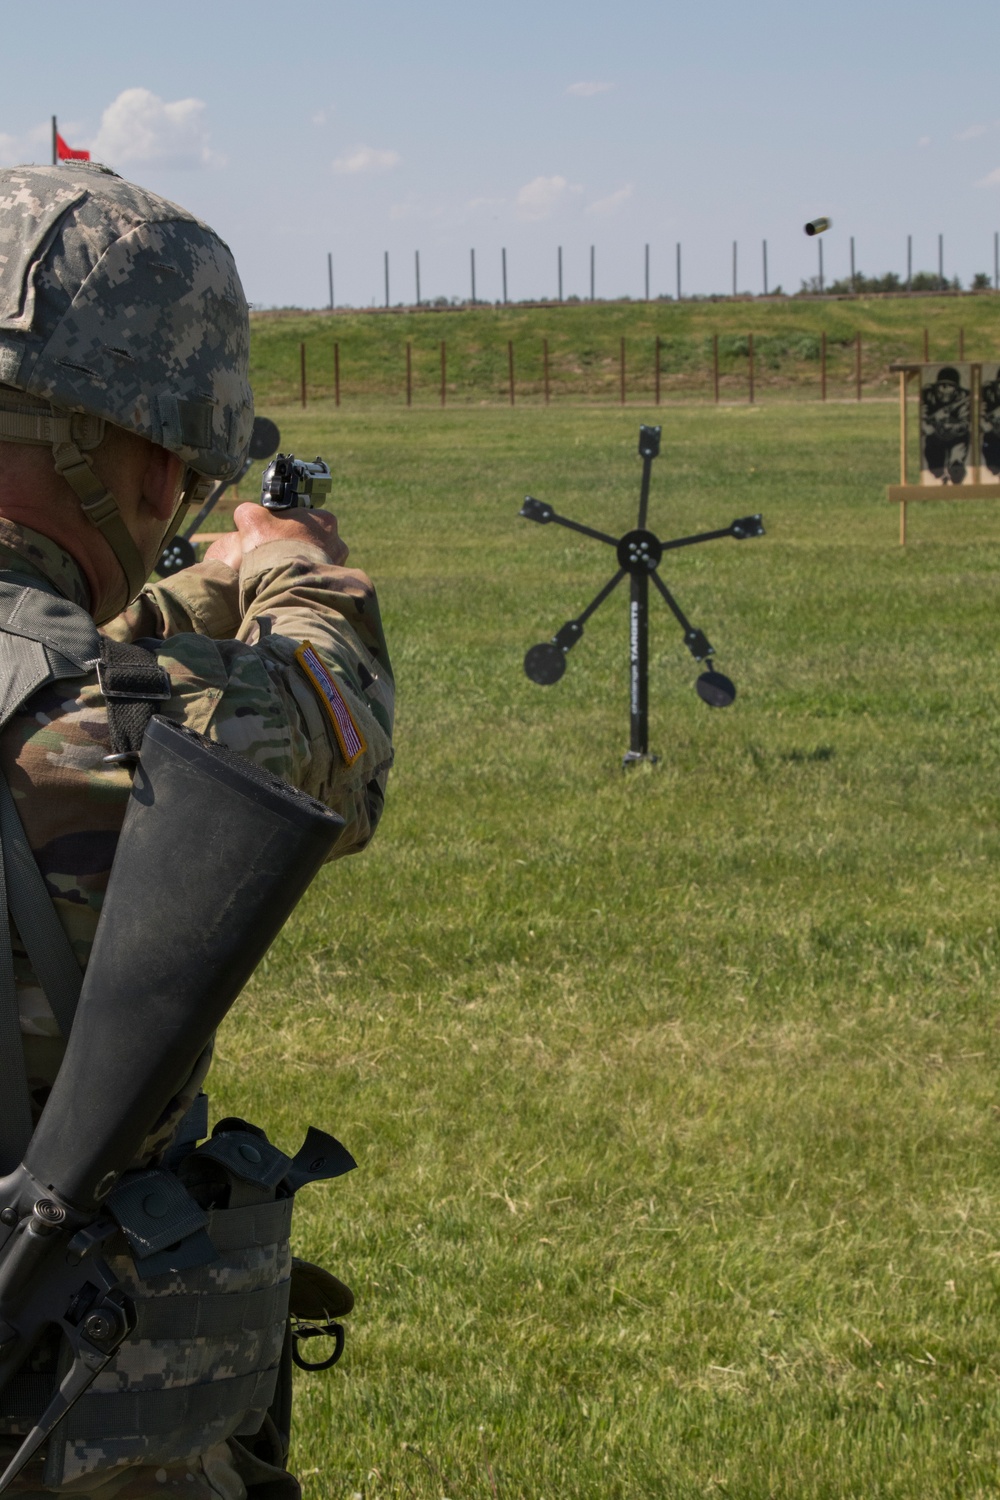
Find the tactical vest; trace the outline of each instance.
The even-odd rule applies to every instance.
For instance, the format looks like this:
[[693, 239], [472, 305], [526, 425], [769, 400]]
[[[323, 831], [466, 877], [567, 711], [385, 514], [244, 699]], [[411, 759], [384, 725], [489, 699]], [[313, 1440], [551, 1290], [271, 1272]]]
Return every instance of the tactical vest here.
[[[44, 1485], [54, 1487], [135, 1464], [170, 1465], [186, 1461], [227, 1438], [256, 1433], [273, 1404], [280, 1373], [288, 1377], [293, 1348], [289, 1325], [290, 1225], [295, 1191], [306, 1183], [340, 1175], [356, 1163], [330, 1135], [311, 1129], [299, 1154], [291, 1159], [270, 1143], [263, 1132], [239, 1119], [222, 1120], [208, 1140], [207, 1099], [200, 1095], [160, 1167], [125, 1173], [104, 1205], [119, 1228], [105, 1246], [105, 1258], [136, 1305], [138, 1324], [97, 1379], [60, 1422], [46, 1448]], [[84, 611], [32, 576], [0, 572], [0, 729], [39, 689], [53, 681], [89, 676], [96, 670], [107, 705], [112, 754], [117, 760], [134, 756], [156, 703], [170, 697], [170, 679], [149, 651], [107, 640]], [[70, 1033], [82, 975], [31, 851], [6, 779], [0, 774], [0, 1170], [8, 1171], [20, 1160], [31, 1131], [8, 910], [64, 1037]], [[66, 1368], [57, 1350], [45, 1369], [26, 1367], [0, 1393], [0, 1437], [18, 1437], [28, 1431], [47, 1404]]]

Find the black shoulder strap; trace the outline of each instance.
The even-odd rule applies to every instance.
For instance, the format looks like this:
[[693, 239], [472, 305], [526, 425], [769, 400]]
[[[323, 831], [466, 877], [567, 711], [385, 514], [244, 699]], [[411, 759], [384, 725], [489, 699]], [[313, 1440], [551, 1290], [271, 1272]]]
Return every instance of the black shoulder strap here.
[[[95, 666], [107, 705], [112, 757], [127, 761], [135, 760], [155, 704], [170, 698], [170, 678], [148, 650], [100, 637], [85, 611], [57, 597], [33, 580], [0, 575], [0, 722], [5, 722], [34, 691], [53, 678], [84, 676]], [[8, 909], [13, 916], [30, 961], [65, 1039], [69, 1034], [83, 977], [29, 844], [6, 780], [0, 775], [0, 1172], [9, 1171], [21, 1158], [31, 1132], [30, 1107], [22, 1057], [18, 998], [14, 979]]]
[[106, 702], [113, 759], [125, 761], [136, 758], [145, 732], [157, 704], [168, 700], [172, 694], [169, 675], [158, 663], [151, 652], [140, 645], [121, 643], [102, 635], [100, 640], [99, 683]]

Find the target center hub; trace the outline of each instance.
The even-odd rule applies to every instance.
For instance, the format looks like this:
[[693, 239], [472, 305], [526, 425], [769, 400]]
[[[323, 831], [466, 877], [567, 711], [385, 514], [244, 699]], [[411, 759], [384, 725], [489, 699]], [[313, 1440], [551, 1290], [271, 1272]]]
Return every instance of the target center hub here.
[[636, 529], [625, 534], [617, 544], [617, 558], [622, 569], [631, 574], [640, 574], [654, 571], [662, 557], [663, 547], [657, 536], [648, 530]]

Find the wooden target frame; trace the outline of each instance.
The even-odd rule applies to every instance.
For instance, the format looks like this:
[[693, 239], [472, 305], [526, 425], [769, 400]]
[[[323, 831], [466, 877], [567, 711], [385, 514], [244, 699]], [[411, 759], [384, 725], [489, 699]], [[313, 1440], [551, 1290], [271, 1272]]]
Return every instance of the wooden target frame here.
[[[1000, 479], [983, 481], [982, 474], [985, 467], [981, 462], [982, 428], [982, 378], [983, 362], [955, 362], [957, 368], [967, 366], [970, 376], [970, 430], [968, 476], [959, 482], [921, 479], [918, 483], [909, 483], [908, 450], [909, 446], [908, 395], [910, 382], [916, 379], [918, 402], [917, 432], [922, 437], [920, 396], [926, 385], [928, 372], [948, 369], [948, 361], [895, 363], [888, 368], [899, 376], [899, 414], [900, 480], [898, 484], [887, 486], [887, 501], [899, 505], [899, 543], [905, 547], [907, 539], [907, 506], [911, 502], [1000, 499]], [[926, 472], [921, 462], [921, 477]]]

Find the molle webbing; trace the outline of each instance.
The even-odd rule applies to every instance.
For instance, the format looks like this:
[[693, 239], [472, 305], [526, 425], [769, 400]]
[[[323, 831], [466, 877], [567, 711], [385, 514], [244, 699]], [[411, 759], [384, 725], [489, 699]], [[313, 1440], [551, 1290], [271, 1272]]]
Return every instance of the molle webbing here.
[[[192, 1433], [191, 1454], [212, 1446], [212, 1438], [205, 1442], [206, 1430], [218, 1429], [219, 1441], [236, 1431], [236, 1412], [265, 1410], [272, 1400], [277, 1367], [240, 1376], [162, 1390], [116, 1392], [104, 1395], [88, 1394], [76, 1403], [59, 1429], [60, 1436], [72, 1443], [89, 1438], [94, 1448], [116, 1440], [134, 1440], [137, 1458], [144, 1456], [144, 1444], [150, 1450], [165, 1430]], [[253, 1427], [259, 1426], [259, 1416]]]
[[139, 1340], [176, 1340], [202, 1338], [218, 1339], [230, 1335], [263, 1330], [283, 1318], [287, 1308], [289, 1289], [287, 1282], [280, 1282], [251, 1292], [212, 1294], [199, 1292], [144, 1299], [137, 1304], [138, 1322], [132, 1338]]

